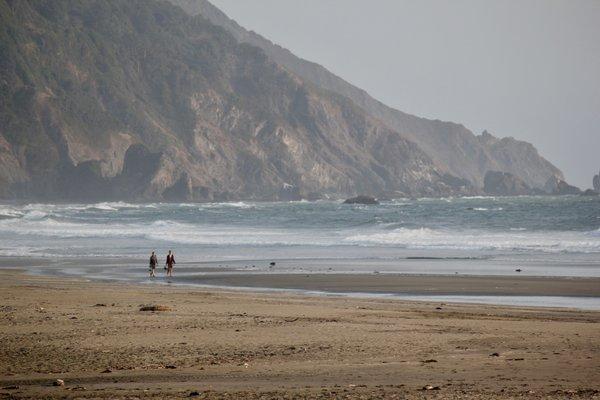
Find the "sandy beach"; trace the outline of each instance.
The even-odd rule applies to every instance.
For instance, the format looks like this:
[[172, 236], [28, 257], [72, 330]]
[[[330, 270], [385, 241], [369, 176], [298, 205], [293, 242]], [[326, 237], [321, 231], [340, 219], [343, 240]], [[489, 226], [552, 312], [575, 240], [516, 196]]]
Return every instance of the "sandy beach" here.
[[[179, 287], [164, 285], [139, 285], [95, 282], [29, 275], [5, 269], [0, 272], [2, 303], [0, 307], [0, 398], [112, 398], [237, 398], [264, 399], [295, 398], [301, 399], [434, 398], [600, 398], [600, 312], [557, 309], [412, 302], [386, 299], [363, 299]], [[541, 286], [555, 288], [555, 293], [598, 293], [598, 280], [547, 280], [543, 286], [534, 278], [522, 284], [542, 293]], [[460, 290], [440, 278], [436, 284], [440, 291]], [[143, 305], [165, 305], [166, 311], [140, 311]], [[511, 281], [493, 280], [511, 294]], [[331, 289], [334, 281], [321, 279], [321, 285]], [[65, 386], [51, 386], [56, 379], [64, 380]], [[246, 281], [246, 286], [260, 286], [263, 282]], [[406, 284], [420, 285], [424, 282], [405, 280]]]

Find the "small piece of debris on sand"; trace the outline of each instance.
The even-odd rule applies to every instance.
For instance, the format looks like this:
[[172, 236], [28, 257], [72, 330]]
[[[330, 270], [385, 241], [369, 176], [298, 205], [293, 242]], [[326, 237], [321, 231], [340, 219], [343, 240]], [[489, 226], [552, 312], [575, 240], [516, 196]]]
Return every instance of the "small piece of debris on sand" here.
[[168, 307], [163, 305], [146, 305], [141, 307], [140, 306], [140, 311], [168, 311], [172, 310]]

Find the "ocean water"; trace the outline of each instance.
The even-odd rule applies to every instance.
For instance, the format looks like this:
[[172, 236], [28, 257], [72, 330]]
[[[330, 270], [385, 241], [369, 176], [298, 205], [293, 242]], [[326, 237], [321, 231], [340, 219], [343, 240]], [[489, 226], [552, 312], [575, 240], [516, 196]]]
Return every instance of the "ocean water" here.
[[381, 205], [347, 205], [334, 201], [257, 203], [248, 202], [195, 204], [132, 204], [120, 202], [89, 204], [0, 204], [0, 256], [23, 256], [54, 259], [95, 258], [146, 259], [150, 251], [156, 250], [161, 257], [169, 248], [174, 250], [180, 264], [201, 265], [235, 269], [241, 266], [252, 270], [270, 272], [267, 261], [278, 261], [277, 273], [309, 269], [342, 272], [470, 273], [489, 274], [507, 273], [523, 265], [528, 266], [524, 272], [531, 274], [574, 276], [600, 276], [600, 198], [575, 196], [545, 197], [482, 197], [383, 201]]

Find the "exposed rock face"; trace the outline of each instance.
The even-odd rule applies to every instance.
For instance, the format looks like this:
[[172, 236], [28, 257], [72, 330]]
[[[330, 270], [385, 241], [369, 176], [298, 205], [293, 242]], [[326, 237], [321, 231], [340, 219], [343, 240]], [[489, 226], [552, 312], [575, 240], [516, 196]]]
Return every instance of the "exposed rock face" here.
[[492, 195], [506, 196], [519, 195], [527, 195], [532, 193], [531, 189], [524, 181], [510, 173], [497, 171], [488, 171], [485, 176], [484, 183], [484, 189], [485, 193]]
[[551, 177], [544, 186], [544, 191], [549, 194], [558, 195], [572, 195], [581, 194], [581, 190], [574, 186], [568, 184], [563, 180], [556, 177]]
[[307, 81], [319, 87], [347, 97], [369, 114], [418, 145], [434, 162], [443, 172], [468, 180], [473, 186], [482, 187], [485, 173], [490, 170], [499, 170], [509, 172], [521, 179], [532, 188], [541, 188], [550, 177], [555, 176], [564, 179], [560, 170], [543, 158], [531, 144], [510, 138], [499, 139], [486, 132], [477, 136], [460, 124], [416, 117], [388, 107], [370, 96], [367, 92], [350, 84], [321, 66], [297, 57], [286, 49], [274, 44], [263, 37], [240, 26], [206, 0], [168, 0], [182, 8], [191, 15], [199, 14], [230, 32], [238, 42], [248, 43], [261, 48], [269, 58], [278, 63]]
[[108, 199], [184, 201], [265, 200], [353, 196], [364, 192], [389, 197], [479, 194], [485, 170], [509, 171], [531, 186], [539, 187], [551, 176], [563, 177], [558, 170], [538, 155], [533, 146], [511, 139], [498, 139], [488, 134], [477, 137], [460, 125], [417, 118], [389, 108], [319, 66], [303, 60], [238, 26], [206, 1], [178, 0], [191, 14], [200, 14], [228, 30], [221, 29], [201, 17], [194, 18], [168, 3], [151, 0], [99, 2], [78, 0], [66, 1], [0, 0], [0, 198], [90, 201]]
[[357, 204], [374, 205], [379, 204], [379, 201], [373, 197], [364, 195], [360, 195], [355, 197], [344, 200], [344, 204]]
[[11, 198], [33, 198], [43, 200], [89, 200], [112, 199], [185, 201], [190, 200], [278, 199], [295, 200], [310, 193], [322, 196], [343, 197], [363, 192], [431, 196], [474, 193], [473, 185], [438, 166], [421, 148], [344, 97], [317, 88], [273, 62], [259, 48], [238, 43], [232, 35], [199, 17], [193, 18], [180, 9], [164, 2], [139, 0], [104, 2], [80, 1], [18, 1], [0, 0], [0, 88], [0, 196]]

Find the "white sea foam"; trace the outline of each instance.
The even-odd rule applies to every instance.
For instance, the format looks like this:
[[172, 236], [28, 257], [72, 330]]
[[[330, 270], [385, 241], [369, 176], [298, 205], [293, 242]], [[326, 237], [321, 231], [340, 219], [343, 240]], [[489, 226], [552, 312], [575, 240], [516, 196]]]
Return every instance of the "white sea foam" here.
[[306, 234], [277, 229], [244, 227], [235, 227], [198, 225], [161, 220], [146, 224], [134, 223], [129, 224], [121, 223], [83, 223], [59, 221], [53, 218], [22, 220], [17, 223], [9, 223], [5, 220], [0, 220], [0, 235], [14, 235], [70, 239], [79, 238], [112, 238], [116, 239], [131, 238], [136, 238], [185, 244], [212, 245], [313, 245], [330, 244], [326, 236], [311, 232]]
[[345, 243], [361, 245], [383, 245], [414, 249], [476, 250], [526, 250], [548, 252], [600, 252], [600, 236], [590, 232], [520, 232], [459, 231], [439, 230], [425, 228], [415, 229], [399, 228], [392, 231], [353, 235], [344, 239]]
[[29, 211], [24, 217], [0, 220], [0, 235], [7, 237], [15, 235], [30, 237], [67, 238], [105, 238], [110, 239], [135, 238], [193, 245], [265, 245], [346, 246], [350, 245], [395, 247], [409, 249], [464, 250], [468, 251], [481, 250], [507, 251], [514, 250], [545, 252], [600, 252], [600, 229], [589, 232], [563, 231], [514, 231], [450, 230], [425, 228], [411, 229], [407, 228], [385, 229], [381, 227], [343, 229], [339, 230], [312, 230], [273, 228], [266, 226], [229, 226], [186, 223], [166, 220], [143, 223], [108, 222], [104, 221], [96, 223], [88, 222], [65, 221], [51, 217], [41, 211]]
[[1, 207], [0, 210], [0, 218], [15, 218], [20, 217], [24, 215], [23, 212], [14, 209], [9, 207]]
[[30, 211], [23, 216], [24, 219], [29, 220], [39, 220], [44, 218], [48, 216], [48, 214], [47, 213], [42, 211], [34, 210], [35, 211]]

